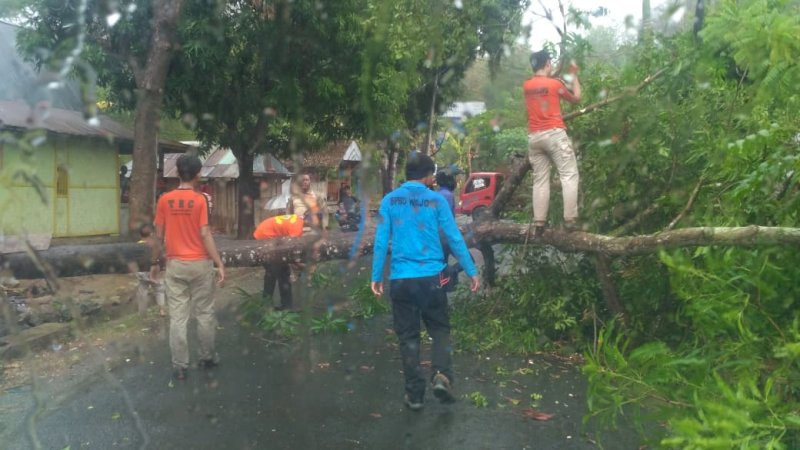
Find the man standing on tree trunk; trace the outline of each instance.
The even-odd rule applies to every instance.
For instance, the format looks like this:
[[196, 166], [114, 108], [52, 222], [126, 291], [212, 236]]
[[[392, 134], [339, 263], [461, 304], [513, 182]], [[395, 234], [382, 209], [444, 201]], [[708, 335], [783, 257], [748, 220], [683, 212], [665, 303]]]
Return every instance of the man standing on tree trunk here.
[[[175, 379], [182, 380], [186, 378], [189, 361], [187, 337], [187, 325], [192, 312], [197, 322], [197, 331], [199, 346], [199, 366], [208, 370], [218, 364], [215, 345], [216, 320], [213, 301], [214, 285], [214, 262], [217, 266], [220, 286], [224, 281], [225, 271], [208, 224], [208, 207], [206, 197], [197, 191], [202, 163], [195, 155], [182, 155], [176, 164], [181, 183], [178, 188], [163, 195], [158, 201], [155, 221], [158, 243], [165, 242], [167, 260], [165, 278], [165, 283], [170, 320], [170, 336], [169, 340]], [[153, 270], [157, 270], [161, 252], [154, 252]]]
[[378, 223], [375, 237], [371, 289], [378, 298], [383, 294], [384, 266], [390, 239], [392, 243], [390, 267], [390, 288], [395, 332], [399, 340], [405, 380], [405, 404], [410, 410], [419, 411], [423, 406], [426, 383], [420, 368], [420, 320], [424, 321], [427, 331], [433, 340], [431, 381], [434, 394], [443, 404], [455, 401], [451, 388], [453, 377], [451, 366], [450, 323], [445, 285], [449, 283], [439, 230], [441, 230], [451, 249], [471, 280], [471, 291], [477, 291], [480, 281], [466, 245], [445, 199], [427, 187], [433, 184], [435, 166], [431, 158], [419, 152], [413, 152], [409, 157], [406, 168], [406, 177], [408, 181], [384, 197], [380, 206]]
[[555, 164], [560, 177], [563, 197], [565, 227], [567, 231], [577, 230], [579, 174], [576, 157], [572, 142], [566, 133], [560, 106], [561, 99], [577, 104], [581, 97], [581, 88], [578, 78], [578, 67], [573, 63], [570, 68], [571, 80], [571, 92], [561, 80], [551, 77], [552, 63], [549, 51], [543, 50], [532, 54], [530, 61], [535, 75], [523, 83], [523, 88], [528, 115], [528, 135], [529, 157], [533, 172], [533, 198], [534, 234], [537, 238], [542, 235], [546, 226], [549, 206], [551, 164]]

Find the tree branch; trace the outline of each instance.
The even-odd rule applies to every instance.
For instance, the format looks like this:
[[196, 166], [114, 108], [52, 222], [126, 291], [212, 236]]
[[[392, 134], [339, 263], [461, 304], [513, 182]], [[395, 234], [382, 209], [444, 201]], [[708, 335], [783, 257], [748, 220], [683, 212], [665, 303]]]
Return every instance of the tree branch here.
[[692, 207], [694, 202], [697, 197], [701, 187], [704, 180], [704, 176], [701, 176], [694, 188], [685, 206], [681, 212], [670, 222], [665, 231], [671, 231], [683, 218], [688, 212]]
[[619, 236], [628, 234], [644, 220], [658, 210], [661, 206], [657, 203], [653, 203], [645, 209], [636, 214], [633, 218], [626, 222], [609, 233], [610, 236]]
[[612, 262], [608, 256], [601, 254], [597, 254], [594, 259], [595, 267], [598, 280], [607, 306], [615, 315], [621, 317], [624, 325], [626, 321], [625, 311], [620, 300], [618, 289], [613, 276], [614, 274], [611, 266]]
[[648, 76], [637, 86], [625, 88], [624, 93], [613, 97], [609, 97], [599, 102], [588, 105], [585, 107], [567, 114], [563, 115], [563, 120], [568, 121], [618, 101], [635, 94], [641, 91], [645, 87], [664, 74], [671, 65], [667, 65], [656, 72]]
[[[742, 227], [707, 227], [687, 228], [646, 235], [623, 237], [615, 237], [579, 232], [568, 233], [556, 230], [546, 230], [543, 236], [528, 245], [550, 245], [564, 252], [581, 252], [631, 256], [649, 254], [662, 250], [708, 246], [726, 246], [750, 248], [778, 245], [789, 245], [800, 246], [800, 228], [764, 227], [754, 225]], [[523, 243], [528, 232], [528, 225], [492, 222], [477, 225], [471, 234], [473, 240], [487, 240], [493, 243]]]

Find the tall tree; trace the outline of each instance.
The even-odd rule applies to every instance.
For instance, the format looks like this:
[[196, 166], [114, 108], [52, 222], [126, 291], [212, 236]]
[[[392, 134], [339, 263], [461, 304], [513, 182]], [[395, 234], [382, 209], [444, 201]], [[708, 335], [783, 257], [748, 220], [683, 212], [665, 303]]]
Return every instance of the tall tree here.
[[153, 29], [146, 58], [143, 67], [134, 58], [131, 62], [137, 89], [137, 98], [134, 127], [133, 171], [131, 175], [130, 208], [129, 228], [132, 236], [143, 224], [152, 223], [154, 216], [155, 190], [158, 159], [158, 144], [159, 126], [168, 70], [177, 46], [176, 37], [179, 17], [185, 0], [152, 0], [153, 14]]
[[345, 0], [323, 4], [308, 0], [262, 2], [233, 0], [225, 2], [193, 2], [187, 10], [185, 26], [181, 30], [183, 49], [172, 69], [168, 102], [172, 111], [183, 113], [205, 144], [231, 148], [239, 162], [238, 197], [239, 203], [238, 234], [241, 239], [251, 235], [253, 226], [252, 200], [256, 190], [252, 178], [252, 163], [255, 155], [267, 151], [283, 156], [313, 150], [326, 140], [355, 135], [363, 128], [355, 96], [360, 69], [359, 58], [363, 44], [361, 17], [366, 2], [359, 0]]

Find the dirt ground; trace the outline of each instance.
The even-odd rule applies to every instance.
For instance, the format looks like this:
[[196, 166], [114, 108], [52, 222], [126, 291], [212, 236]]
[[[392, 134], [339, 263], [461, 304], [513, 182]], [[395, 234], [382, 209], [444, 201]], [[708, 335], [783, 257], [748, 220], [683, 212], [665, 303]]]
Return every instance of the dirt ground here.
[[[109, 274], [63, 278], [59, 280], [59, 291], [53, 296], [78, 298], [85, 297], [95, 299], [104, 305], [104, 313], [94, 320], [70, 323], [71, 337], [60, 339], [47, 347], [19, 359], [13, 359], [0, 364], [0, 392], [31, 383], [36, 379], [41, 383], [67, 383], [71, 380], [79, 380], [103, 370], [109, 370], [125, 360], [131, 352], [155, 339], [164, 337], [168, 324], [168, 318], [160, 317], [154, 301], [150, 298], [150, 306], [145, 315], [137, 315], [133, 297], [137, 286], [135, 274]], [[227, 283], [215, 294], [217, 308], [228, 308], [235, 304], [239, 297], [234, 289], [239, 288], [256, 293], [261, 287], [263, 272], [258, 268], [232, 268], [227, 271]], [[43, 287], [45, 282], [39, 280], [24, 280], [20, 282], [21, 289], [36, 285]], [[118, 307], [118, 314], [108, 314]], [[28, 300], [35, 302], [35, 298]]]

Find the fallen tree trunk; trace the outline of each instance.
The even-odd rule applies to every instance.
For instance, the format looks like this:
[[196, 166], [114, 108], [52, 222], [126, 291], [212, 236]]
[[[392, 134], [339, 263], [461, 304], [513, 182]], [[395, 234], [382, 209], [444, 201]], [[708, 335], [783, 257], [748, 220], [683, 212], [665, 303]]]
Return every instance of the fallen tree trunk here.
[[[680, 229], [647, 235], [624, 237], [614, 237], [581, 232], [568, 233], [556, 230], [547, 230], [541, 238], [534, 239], [529, 225], [498, 222], [484, 222], [463, 227], [462, 231], [470, 247], [498, 243], [538, 246], [549, 245], [566, 252], [582, 252], [609, 255], [642, 255], [669, 249], [704, 246], [731, 246], [748, 248], [781, 245], [800, 246], [800, 228], [761, 227], [757, 226], [735, 227], [704, 227]], [[313, 236], [265, 241], [219, 239], [216, 244], [227, 267], [256, 267], [282, 260], [299, 260], [310, 262], [356, 258], [373, 253], [374, 230], [368, 230], [363, 233], [332, 233], [325, 239]], [[134, 271], [149, 264], [149, 249], [145, 245], [130, 243], [56, 247], [37, 253], [41, 262], [52, 268], [55, 276], [71, 276], [98, 273], [117, 273]], [[43, 274], [27, 253], [0, 255], [0, 266], [8, 268], [16, 278], [40, 278]]]
[[14, 277], [21, 279], [40, 278], [45, 277], [40, 269], [39, 262], [52, 269], [52, 276], [73, 276], [100, 273], [124, 273], [136, 270], [133, 266], [148, 267], [150, 260], [150, 252], [148, 247], [140, 244], [132, 243], [116, 243], [112, 244], [80, 245], [57, 246], [43, 251], [0, 255], [0, 267], [9, 270]]
[[[28, 253], [20, 253], [0, 255], [0, 268], [6, 268], [18, 279], [40, 278], [44, 276], [40, 269], [42, 265], [51, 269], [53, 275], [59, 277], [106, 273], [129, 273], [148, 269], [151, 261], [149, 247], [140, 244], [126, 242], [110, 244], [59, 246], [43, 251], [36, 252], [37, 261]], [[360, 245], [357, 256], [372, 254], [373, 231], [363, 233], [363, 239], [358, 240], [356, 233], [331, 233], [327, 239], [322, 240], [314, 236], [307, 236], [299, 238], [285, 238], [266, 241], [217, 239], [217, 246], [224, 264], [229, 267], [260, 266], [281, 260], [324, 261], [334, 259], [349, 259], [354, 245]]]
[[[623, 237], [614, 237], [581, 232], [568, 233], [556, 230], [547, 230], [539, 240], [528, 237], [528, 245], [550, 245], [564, 252], [581, 252], [631, 256], [648, 254], [663, 250], [704, 246], [727, 246], [751, 248], [764, 246], [787, 245], [800, 246], [800, 228], [764, 227], [754, 225], [742, 227], [704, 227], [686, 228], [646, 235]], [[533, 229], [527, 225], [494, 222], [477, 225], [474, 233], [477, 239], [497, 243], [524, 243]]]

